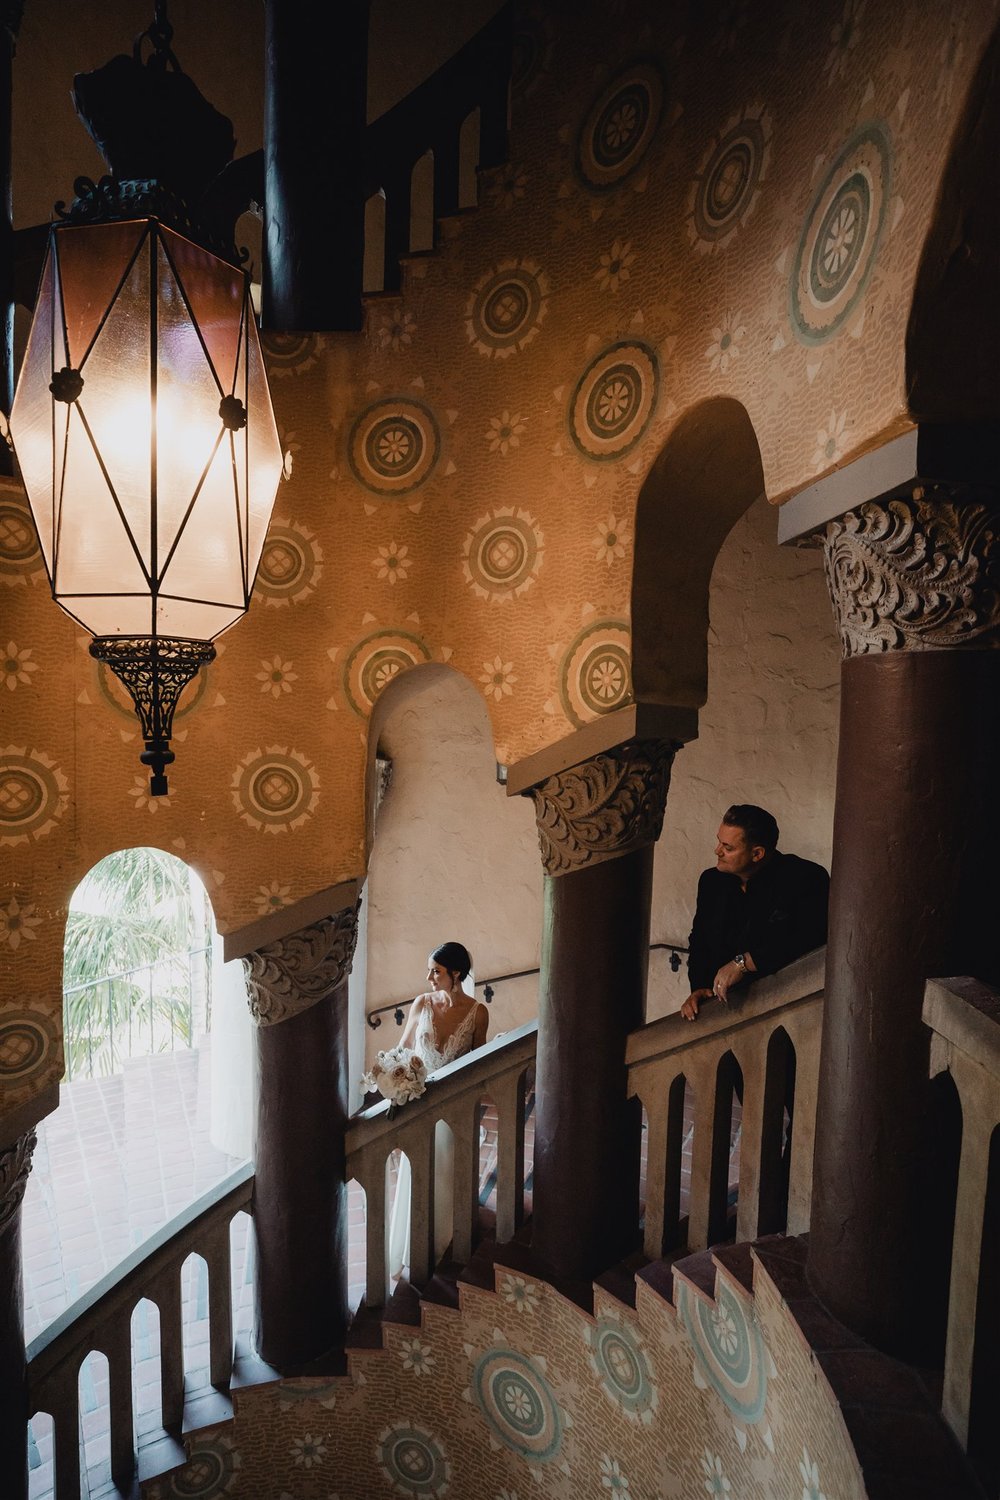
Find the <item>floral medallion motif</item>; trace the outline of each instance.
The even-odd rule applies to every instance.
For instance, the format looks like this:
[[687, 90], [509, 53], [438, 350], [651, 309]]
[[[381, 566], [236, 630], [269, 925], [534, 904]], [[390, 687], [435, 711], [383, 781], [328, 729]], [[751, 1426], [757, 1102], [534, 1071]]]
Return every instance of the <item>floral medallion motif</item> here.
[[574, 443], [581, 453], [590, 458], [605, 461], [619, 458], [628, 452], [640, 441], [654, 413], [659, 391], [659, 363], [653, 348], [637, 342], [622, 342], [611, 345], [596, 356], [582, 374], [574, 390], [569, 407], [569, 426]]
[[631, 639], [627, 621], [607, 619], [596, 621], [581, 631], [564, 655], [560, 670], [560, 696], [566, 716], [578, 728], [598, 716], [612, 711], [631, 701], [630, 653]]
[[42, 925], [43, 919], [37, 915], [34, 903], [22, 903], [16, 896], [12, 896], [6, 905], [0, 904], [0, 946], [6, 946], [15, 951], [24, 943], [34, 941], [36, 936], [34, 929]]
[[538, 1363], [510, 1349], [493, 1347], [475, 1361], [470, 1389], [472, 1398], [479, 1407], [495, 1440], [531, 1463], [546, 1464], [559, 1457], [566, 1421], [549, 1386], [538, 1367]]
[[0, 585], [25, 586], [31, 578], [44, 576], [44, 567], [37, 534], [27, 503], [19, 495], [0, 491]]
[[683, 1282], [678, 1284], [678, 1315], [693, 1344], [697, 1369], [735, 1417], [748, 1425], [759, 1423], [764, 1415], [767, 1392], [767, 1356], [757, 1323], [748, 1313], [742, 1300], [720, 1276], [717, 1285], [717, 1298], [714, 1304], [697, 1295]]
[[301, 603], [315, 591], [323, 570], [323, 551], [314, 533], [299, 523], [275, 517], [269, 527], [253, 592], [263, 598], [266, 605], [280, 607]]
[[434, 1500], [448, 1490], [451, 1468], [443, 1446], [425, 1429], [411, 1423], [383, 1430], [376, 1445], [376, 1459], [383, 1474], [396, 1491], [412, 1500]]
[[699, 253], [706, 254], [724, 249], [750, 218], [757, 204], [769, 166], [772, 129], [770, 117], [761, 105], [754, 105], [728, 121], [704, 155], [693, 183], [689, 201], [688, 234]]
[[509, 507], [497, 507], [478, 518], [463, 544], [463, 576], [477, 597], [494, 602], [504, 602], [525, 592], [534, 583], [544, 558], [544, 537], [533, 518], [526, 510]]
[[221, 1432], [195, 1438], [187, 1462], [179, 1469], [153, 1484], [151, 1493], [155, 1500], [210, 1500], [229, 1491], [236, 1477], [240, 1464], [239, 1456], [230, 1445], [229, 1441]]
[[584, 184], [593, 191], [610, 191], [626, 180], [641, 162], [660, 122], [664, 97], [663, 79], [657, 67], [650, 63], [636, 63], [622, 72], [604, 88], [592, 105], [579, 132], [576, 155], [577, 171]]
[[409, 494], [425, 482], [435, 467], [440, 451], [440, 434], [434, 415], [426, 406], [409, 398], [387, 398], [374, 403], [355, 419], [348, 441], [348, 458], [355, 477], [364, 488], [383, 497], [393, 498]]
[[891, 150], [888, 132], [882, 124], [873, 121], [857, 132], [842, 149], [824, 177], [807, 216], [796, 251], [789, 290], [789, 316], [796, 338], [805, 345], [818, 345], [837, 334], [857, 310], [873, 270], [886, 221], [891, 188]]
[[253, 829], [277, 834], [297, 829], [311, 817], [319, 800], [319, 776], [311, 762], [299, 751], [282, 746], [270, 746], [248, 752], [236, 767], [231, 782], [232, 803], [243, 820]]
[[41, 1069], [57, 1051], [57, 1041], [54, 1021], [45, 1014], [15, 1005], [0, 1011], [0, 1077], [7, 1083], [17, 1082]]
[[48, 834], [65, 811], [69, 800], [67, 778], [53, 760], [42, 752], [22, 746], [11, 745], [0, 749], [0, 846], [11, 846], [36, 840]]
[[394, 629], [384, 629], [372, 633], [356, 644], [348, 654], [343, 671], [343, 686], [350, 706], [362, 717], [367, 718], [376, 699], [393, 677], [413, 666], [431, 659], [430, 649], [420, 637], [412, 633]]
[[547, 277], [537, 264], [529, 260], [504, 260], [481, 277], [467, 303], [465, 327], [469, 342], [482, 354], [490, 358], [504, 359], [525, 348], [536, 336], [547, 313], [549, 284]]
[[606, 1315], [598, 1318], [593, 1326], [586, 1329], [585, 1336], [590, 1349], [590, 1359], [605, 1392], [629, 1417], [647, 1425], [651, 1422], [658, 1403], [658, 1394], [652, 1382], [649, 1363], [638, 1336], [617, 1317]]
[[260, 335], [268, 376], [280, 379], [293, 375], [301, 375], [317, 363], [322, 344], [320, 335], [310, 332], [306, 333], [265, 331]]

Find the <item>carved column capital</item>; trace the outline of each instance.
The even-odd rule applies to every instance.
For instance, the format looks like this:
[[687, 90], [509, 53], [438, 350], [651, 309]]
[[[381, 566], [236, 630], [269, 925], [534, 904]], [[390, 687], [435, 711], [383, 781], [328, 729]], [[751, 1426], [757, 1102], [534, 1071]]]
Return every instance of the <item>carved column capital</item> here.
[[266, 945], [243, 959], [250, 1009], [255, 1021], [261, 1026], [275, 1024], [304, 1011], [331, 994], [349, 974], [356, 944], [358, 909], [356, 905], [323, 919], [289, 936]]
[[661, 830], [676, 743], [659, 740], [635, 740], [600, 753], [585, 762], [550, 777], [530, 791], [535, 808], [543, 866], [547, 874], [556, 876], [609, 860], [656, 841]]
[[915, 488], [909, 496], [867, 503], [826, 525], [825, 556], [828, 584], [837, 616], [845, 657], [896, 650], [913, 651], [955, 648], [996, 649], [1000, 644], [1000, 494], [995, 490], [968, 486], [931, 485]]
[[11, 1146], [0, 1152], [0, 1232], [4, 1229], [16, 1213], [22, 1201], [31, 1167], [31, 1160], [37, 1139], [35, 1129], [30, 1129]]

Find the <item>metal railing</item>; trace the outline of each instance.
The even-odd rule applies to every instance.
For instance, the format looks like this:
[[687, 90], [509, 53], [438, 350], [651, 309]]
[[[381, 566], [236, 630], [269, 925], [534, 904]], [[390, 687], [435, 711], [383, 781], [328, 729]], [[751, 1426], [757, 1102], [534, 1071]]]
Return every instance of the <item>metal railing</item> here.
[[212, 994], [212, 949], [206, 946], [63, 989], [66, 1082], [114, 1073], [126, 1058], [175, 1050], [175, 1046], [191, 1047], [198, 1032], [209, 1030]]
[[[540, 972], [538, 966], [506, 973], [475, 981], [475, 990], [482, 990], [482, 998], [489, 1005], [495, 996], [495, 987], [503, 982], [538, 976]], [[389, 1002], [374, 1008], [366, 1013], [367, 1024], [372, 1029], [377, 1029], [381, 1024], [381, 1015], [392, 1011], [396, 1025], [402, 1025], [405, 1018], [405, 1010], [413, 1000], [411, 996], [401, 1001]], [[673, 973], [680, 972], [681, 956], [689, 951], [685, 944], [670, 942], [654, 942], [649, 945], [649, 952], [666, 951], [670, 953], [669, 965]]]

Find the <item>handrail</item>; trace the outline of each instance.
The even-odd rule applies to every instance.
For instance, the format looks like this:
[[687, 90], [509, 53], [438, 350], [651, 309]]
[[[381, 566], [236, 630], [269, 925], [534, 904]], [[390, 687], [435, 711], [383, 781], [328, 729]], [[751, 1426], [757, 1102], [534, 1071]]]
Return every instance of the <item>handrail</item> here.
[[[475, 989], [483, 988], [483, 999], [488, 1004], [493, 1001], [495, 985], [506, 981], [540, 975], [540, 968], [535, 967], [493, 976], [484, 980], [475, 980]], [[414, 997], [410, 996], [404, 1000], [386, 1003], [366, 1012], [366, 1022], [371, 1029], [377, 1029], [381, 1024], [381, 1020], [372, 1019], [392, 1010], [397, 1025], [403, 1025], [405, 1007], [409, 1005]], [[649, 944], [649, 951], [667, 951], [671, 952], [670, 967], [675, 974], [679, 971], [681, 965], [680, 954], [689, 952], [687, 945], [673, 942], [654, 942]]]

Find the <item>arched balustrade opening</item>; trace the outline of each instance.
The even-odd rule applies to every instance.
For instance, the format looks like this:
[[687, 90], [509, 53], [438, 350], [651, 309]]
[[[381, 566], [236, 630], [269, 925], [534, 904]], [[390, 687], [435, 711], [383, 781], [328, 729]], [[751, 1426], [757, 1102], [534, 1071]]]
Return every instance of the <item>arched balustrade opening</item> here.
[[715, 1101], [711, 1130], [708, 1236], [710, 1244], [733, 1238], [739, 1197], [739, 1166], [742, 1118], [743, 1072], [734, 1054], [727, 1051], [719, 1061], [715, 1084]]
[[968, 1444], [969, 1456], [987, 1492], [992, 1495], [1000, 1491], [1000, 1451], [996, 1430], [996, 1395], [1000, 1385], [1000, 1128], [999, 1124], [993, 1131], [990, 1140], [976, 1304]]
[[784, 1027], [778, 1026], [767, 1042], [761, 1136], [758, 1233], [768, 1234], [785, 1230], [788, 1213], [788, 1198], [793, 1138], [796, 1057], [794, 1047]]

